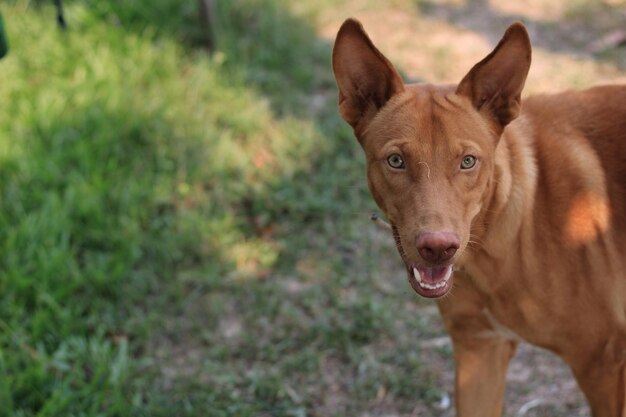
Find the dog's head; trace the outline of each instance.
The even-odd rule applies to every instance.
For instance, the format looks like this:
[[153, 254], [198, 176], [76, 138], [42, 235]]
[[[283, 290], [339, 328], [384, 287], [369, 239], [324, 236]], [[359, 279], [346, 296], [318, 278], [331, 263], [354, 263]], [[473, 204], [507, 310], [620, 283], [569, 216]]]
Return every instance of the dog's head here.
[[481, 216], [488, 210], [496, 180], [494, 160], [499, 139], [505, 126], [519, 115], [521, 104], [520, 98], [530, 64], [531, 48], [527, 32], [519, 22], [510, 26], [493, 52], [473, 67], [457, 86], [405, 85], [395, 68], [375, 47], [358, 21], [349, 19], [341, 26], [333, 50], [333, 68], [339, 90], [339, 109], [342, 116], [351, 126], [366, 155], [368, 183], [372, 196], [391, 223], [399, 252], [407, 268], [410, 283], [417, 293], [426, 297], [440, 297], [448, 292], [452, 284], [452, 269], [481, 227]]

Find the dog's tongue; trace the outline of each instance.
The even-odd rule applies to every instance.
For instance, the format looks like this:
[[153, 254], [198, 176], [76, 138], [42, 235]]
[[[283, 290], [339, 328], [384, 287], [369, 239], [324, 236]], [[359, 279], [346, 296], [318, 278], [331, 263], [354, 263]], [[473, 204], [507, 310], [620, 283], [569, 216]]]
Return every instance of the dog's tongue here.
[[426, 283], [433, 284], [439, 281], [444, 278], [449, 266], [434, 266], [430, 267], [419, 267], [418, 270], [419, 271], [421, 280]]

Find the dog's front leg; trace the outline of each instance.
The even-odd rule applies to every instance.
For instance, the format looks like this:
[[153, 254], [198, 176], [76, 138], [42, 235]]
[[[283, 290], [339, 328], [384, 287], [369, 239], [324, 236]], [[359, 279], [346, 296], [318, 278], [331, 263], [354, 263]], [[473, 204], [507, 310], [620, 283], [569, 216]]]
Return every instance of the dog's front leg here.
[[455, 400], [458, 417], [501, 417], [507, 366], [516, 349], [517, 342], [500, 336], [494, 329], [485, 312], [485, 307], [480, 297], [469, 284], [458, 283], [452, 294], [439, 302], [440, 311], [452, 339], [456, 364]]
[[453, 337], [456, 368], [455, 396], [457, 413], [457, 417], [501, 417], [506, 374], [509, 361], [515, 352], [517, 342], [505, 339], [461, 339]]

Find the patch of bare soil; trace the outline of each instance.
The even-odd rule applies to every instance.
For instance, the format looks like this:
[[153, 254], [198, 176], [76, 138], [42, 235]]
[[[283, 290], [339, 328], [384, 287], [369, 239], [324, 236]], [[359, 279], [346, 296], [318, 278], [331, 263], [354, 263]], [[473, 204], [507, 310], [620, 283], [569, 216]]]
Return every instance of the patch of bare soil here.
[[554, 354], [527, 344], [522, 344], [516, 356], [510, 366], [507, 380], [506, 411], [506, 416], [555, 416], [586, 417], [590, 416], [589, 410], [574, 380], [568, 367]]

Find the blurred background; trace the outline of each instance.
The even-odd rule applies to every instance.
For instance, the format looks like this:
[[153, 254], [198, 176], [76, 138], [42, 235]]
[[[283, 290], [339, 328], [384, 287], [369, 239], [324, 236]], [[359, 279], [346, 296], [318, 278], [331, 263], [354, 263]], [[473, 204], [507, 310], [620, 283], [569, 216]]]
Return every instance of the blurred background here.
[[[4, 0], [0, 6], [10, 50], [0, 62], [0, 416], [452, 416], [453, 370], [451, 350], [434, 303], [418, 299], [411, 289], [389, 235], [368, 220], [375, 207], [368, 194], [361, 149], [337, 114], [335, 85], [330, 66], [331, 43], [341, 22], [351, 15], [361, 19], [374, 41], [409, 81], [456, 82], [493, 47], [509, 24], [519, 19], [527, 25], [534, 43], [534, 58], [525, 93], [547, 92], [626, 80], [626, 2], [619, 0], [530, 0], [511, 2], [480, 0], [212, 0], [63, 0], [67, 29], [58, 27], [53, 0]], [[551, 355], [523, 346], [509, 374], [506, 416], [588, 416], [588, 412], [567, 369]]]

